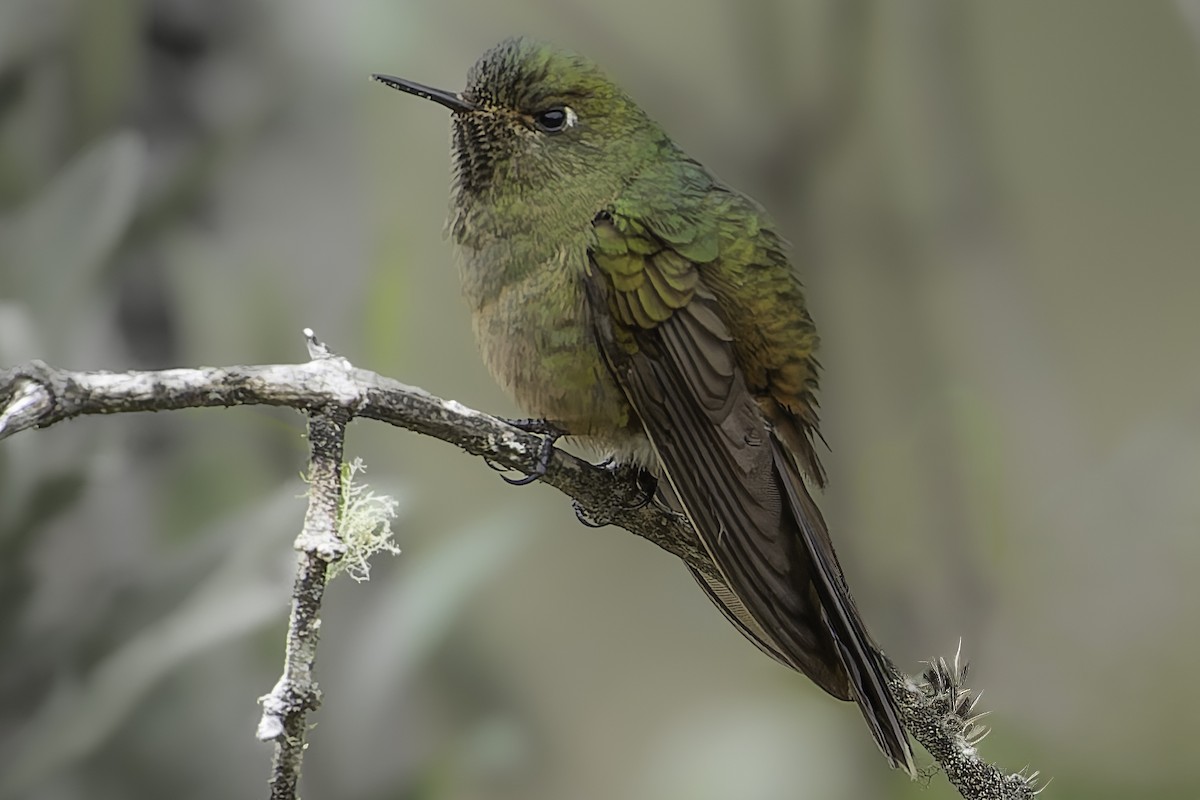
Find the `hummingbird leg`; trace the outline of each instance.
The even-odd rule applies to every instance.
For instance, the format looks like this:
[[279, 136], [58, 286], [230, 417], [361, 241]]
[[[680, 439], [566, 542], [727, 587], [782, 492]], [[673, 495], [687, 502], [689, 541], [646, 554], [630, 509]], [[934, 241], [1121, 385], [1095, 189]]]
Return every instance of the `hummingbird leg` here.
[[552, 437], [556, 440], [569, 434], [568, 432], [547, 419], [539, 418], [500, 418], [503, 422], [522, 431]]
[[[543, 436], [533, 471], [521, 478], [512, 478], [502, 475], [502, 479], [511, 485], [518, 486], [527, 485], [543, 477], [546, 473], [556, 441], [568, 433], [546, 419], [505, 419], [504, 422], [525, 432], [538, 434]], [[489, 462], [489, 466], [496, 467]]]

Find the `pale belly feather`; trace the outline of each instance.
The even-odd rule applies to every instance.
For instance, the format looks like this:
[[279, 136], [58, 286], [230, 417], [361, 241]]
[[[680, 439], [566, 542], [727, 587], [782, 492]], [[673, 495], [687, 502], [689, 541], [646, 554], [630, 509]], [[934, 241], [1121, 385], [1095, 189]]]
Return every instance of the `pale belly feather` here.
[[558, 265], [531, 271], [473, 303], [474, 330], [484, 362], [495, 379], [527, 414], [553, 422], [602, 456], [615, 455], [619, 460], [647, 464], [650, 452], [639, 421], [610, 373], [594, 340], [583, 290], [575, 273]]

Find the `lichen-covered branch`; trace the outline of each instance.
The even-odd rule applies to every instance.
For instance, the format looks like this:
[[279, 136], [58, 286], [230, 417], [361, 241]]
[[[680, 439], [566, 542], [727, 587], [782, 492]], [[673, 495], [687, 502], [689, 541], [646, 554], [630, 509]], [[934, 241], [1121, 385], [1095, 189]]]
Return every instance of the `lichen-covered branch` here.
[[[312, 462], [309, 512], [296, 546], [302, 553], [294, 597], [285, 674], [264, 701], [259, 737], [277, 741], [272, 798], [293, 798], [303, 747], [305, 716], [320, 700], [310, 671], [319, 626], [318, 613], [327, 565], [345, 552], [336, 532], [344, 426], [351, 417], [371, 418], [441, 439], [502, 466], [530, 473], [535, 469], [542, 437], [519, 430], [499, 419], [351, 365], [347, 360], [327, 355], [306, 330], [315, 358], [305, 364], [186, 369], [118, 373], [66, 371], [35, 362], [0, 371], [0, 440], [26, 429], [47, 426], [81, 415], [255, 404], [285, 406], [308, 412]], [[902, 709], [909, 732], [925, 747], [963, 797], [969, 800], [1027, 800], [1036, 794], [1036, 774], [1007, 774], [980, 758], [976, 746], [984, 734], [956, 655], [953, 665], [936, 659], [918, 682], [894, 667], [891, 688]], [[715, 574], [685, 518], [652, 505], [638, 505], [642, 490], [632, 473], [599, 468], [556, 448], [542, 480], [575, 500], [590, 519], [619, 526], [656, 544], [707, 575]]]
[[962, 796], [971, 800], [1027, 800], [1039, 794], [1038, 772], [1023, 770], [1016, 773], [1006, 773], [981, 758], [976, 747], [990, 731], [978, 721], [987, 712], [977, 711], [979, 695], [965, 685], [967, 666], [958, 652], [951, 663], [940, 657], [931, 661], [920, 682], [907, 677], [893, 663], [891, 690], [900, 706], [908, 732], [926, 749]]
[[[78, 372], [56, 369], [36, 361], [0, 372], [0, 440], [27, 428], [48, 426], [77, 416], [86, 415], [245, 405], [287, 406], [303, 412], [336, 404], [354, 416], [375, 419], [449, 442], [476, 456], [482, 456], [499, 465], [528, 473], [534, 468], [542, 438], [510, 426], [502, 420], [366, 370], [357, 369], [344, 359], [334, 357], [300, 364], [226, 367], [126, 372]], [[576, 500], [591, 519], [622, 527], [652, 542], [707, 574], [714, 574], [685, 519], [650, 506], [637, 507], [641, 491], [629, 473], [600, 468], [557, 449], [542, 480]]]
[[[302, 529], [294, 545], [299, 554], [287, 634], [283, 673], [269, 694], [261, 697], [262, 715], [256, 732], [258, 739], [275, 743], [270, 783], [270, 800], [296, 800], [305, 746], [308, 714], [320, 705], [321, 693], [312, 673], [320, 631], [320, 615], [329, 565], [345, 556], [346, 546], [338, 536], [342, 491], [342, 467], [345, 431], [350, 414], [338, 403], [309, 411], [308, 438], [310, 446], [308, 506]], [[309, 338], [310, 353], [318, 360], [332, 358], [310, 333]]]

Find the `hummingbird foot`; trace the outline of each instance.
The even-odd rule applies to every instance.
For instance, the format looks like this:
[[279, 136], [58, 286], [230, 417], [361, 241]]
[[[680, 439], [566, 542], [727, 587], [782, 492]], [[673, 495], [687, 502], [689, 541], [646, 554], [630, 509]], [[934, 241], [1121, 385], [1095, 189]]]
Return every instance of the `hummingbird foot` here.
[[629, 507], [629, 510], [637, 510], [645, 507], [651, 503], [656, 497], [658, 490], [659, 479], [655, 474], [644, 468], [638, 467], [635, 478], [638, 488], [642, 493], [635, 503]]
[[595, 466], [603, 468], [611, 474], [616, 481], [621, 482], [628, 481], [635, 485], [638, 493], [628, 502], [620, 507], [622, 511], [635, 511], [645, 507], [653, 501], [657, 494], [659, 481], [656, 475], [646, 468], [633, 464], [617, 462], [612, 456], [600, 462]]
[[[506, 423], [525, 432], [537, 434], [543, 436], [534, 467], [533, 471], [521, 478], [512, 478], [502, 475], [502, 479], [511, 485], [518, 486], [527, 485], [541, 478], [546, 474], [556, 441], [568, 433], [546, 419], [503, 419]], [[488, 460], [489, 466], [500, 471], [504, 471]]]
[[[624, 502], [611, 508], [624, 512], [635, 511], [645, 507], [656, 499], [658, 487], [658, 478], [650, 471], [641, 467], [616, 462], [615, 458], [609, 457], [594, 466], [604, 469], [619, 485], [621, 495], [629, 495], [629, 482], [633, 483], [638, 493], [631, 502]], [[586, 509], [578, 500], [573, 500], [572, 507], [579, 522], [590, 528], [601, 528], [612, 523], [603, 508], [598, 516]]]
[[524, 432], [553, 437], [556, 440], [568, 435], [567, 431], [547, 419], [541, 418], [500, 418], [503, 422]]

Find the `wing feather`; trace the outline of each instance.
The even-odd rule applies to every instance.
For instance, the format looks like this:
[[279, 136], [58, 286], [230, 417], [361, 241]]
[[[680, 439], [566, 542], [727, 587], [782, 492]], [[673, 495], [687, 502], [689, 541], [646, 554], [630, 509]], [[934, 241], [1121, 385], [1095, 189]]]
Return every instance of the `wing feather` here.
[[[752, 392], [740, 367], [733, 334], [722, 315], [717, 296], [706, 286], [699, 266], [681, 255], [715, 258], [708, 236], [688, 236], [684, 225], [672, 230], [673, 245], [657, 239], [641, 221], [609, 217], [596, 224], [613, 228], [598, 234], [586, 286], [596, 338], [613, 375], [639, 417], [673, 493], [695, 529], [721, 580], [697, 576], [706, 593], [744, 634], [775, 659], [804, 673], [833, 696], [857, 701], [878, 743], [892, 763], [912, 770], [912, 756], [896, 705], [888, 690], [886, 663], [870, 638], [847, 589], [823, 520], [807, 489], [790, 443], [792, 428], [781, 426], [785, 439], [779, 437], [772, 418], [784, 412], [773, 398]], [[644, 265], [640, 281], [630, 270], [630, 263], [639, 257]], [[634, 237], [623, 246], [614, 243], [613, 231]]]

